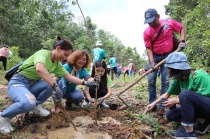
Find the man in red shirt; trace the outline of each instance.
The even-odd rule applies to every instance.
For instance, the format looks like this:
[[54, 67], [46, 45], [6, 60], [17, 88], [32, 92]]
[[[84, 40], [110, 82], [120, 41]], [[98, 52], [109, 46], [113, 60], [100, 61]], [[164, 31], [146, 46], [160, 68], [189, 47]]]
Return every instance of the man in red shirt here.
[[[172, 52], [173, 46], [173, 32], [175, 32], [180, 33], [181, 41], [180, 45], [179, 43], [179, 48], [183, 49], [185, 46], [185, 37], [186, 35], [184, 26], [180, 23], [174, 20], [169, 19], [165, 20], [160, 20], [160, 16], [155, 9], [149, 9], [146, 11], [144, 16], [145, 18], [144, 24], [148, 24], [149, 25], [144, 32], [143, 37], [144, 35], [144, 41], [148, 57], [147, 70], [154, 67], [155, 65], [164, 59]], [[158, 69], [153, 69], [155, 70], [151, 73], [147, 75], [148, 81], [149, 100], [149, 104], [155, 101], [157, 97], [156, 92], [156, 85], [157, 75]], [[169, 76], [168, 69], [163, 65], [160, 66], [161, 82], [161, 88], [160, 95], [161, 95], [167, 91], [169, 84]], [[156, 108], [155, 106], [153, 110], [156, 110], [158, 106], [158, 113], [163, 114], [165, 113], [164, 108], [164, 106], [160, 103]]]

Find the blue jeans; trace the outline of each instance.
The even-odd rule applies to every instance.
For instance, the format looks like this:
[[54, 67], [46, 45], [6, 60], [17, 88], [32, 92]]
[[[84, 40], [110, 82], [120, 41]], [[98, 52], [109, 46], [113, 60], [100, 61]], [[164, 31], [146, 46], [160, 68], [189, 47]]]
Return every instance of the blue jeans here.
[[[156, 70], [147, 75], [148, 81], [149, 100], [149, 104], [150, 103], [154, 102], [157, 98], [156, 87], [157, 74], [158, 70]], [[168, 69], [163, 63], [160, 67], [161, 81], [161, 87], [160, 96], [166, 92], [169, 86], [169, 74]], [[160, 56], [154, 55], [154, 62], [157, 63], [158, 63], [167, 57], [167, 55], [165, 56]], [[146, 69], [149, 70], [152, 66], [150, 62], [151, 61], [148, 61]], [[158, 105], [158, 108], [164, 108], [164, 107], [160, 102]]]
[[81, 101], [85, 98], [84, 97], [80, 90], [75, 89], [70, 91], [71, 92], [67, 92], [66, 89], [66, 85], [64, 80], [59, 80], [58, 84], [63, 93], [63, 98], [69, 100], [69, 102], [73, 103], [77, 106], [79, 106]]
[[133, 77], [133, 70], [129, 69], [131, 70], [128, 70], [130, 78], [131, 77]]
[[53, 89], [52, 88], [52, 87], [43, 80], [37, 81], [32, 81], [26, 78], [19, 74], [15, 74], [11, 79], [9, 82], [8, 87], [8, 94], [11, 99], [14, 103], [12, 104], [5, 110], [1, 113], [1, 116], [4, 117], [12, 118], [19, 114], [27, 112], [34, 110], [37, 104], [41, 104], [45, 102], [52, 94]]
[[173, 121], [178, 122], [180, 123], [182, 118], [181, 111], [181, 107], [175, 107], [177, 106], [170, 108], [169, 109], [166, 113], [166, 117], [169, 121]]
[[210, 97], [204, 96], [193, 91], [185, 90], [180, 93], [179, 98], [181, 107], [182, 123], [183, 126], [193, 126], [193, 124], [195, 120], [196, 117], [200, 117], [202, 118], [209, 119], [210, 111]]

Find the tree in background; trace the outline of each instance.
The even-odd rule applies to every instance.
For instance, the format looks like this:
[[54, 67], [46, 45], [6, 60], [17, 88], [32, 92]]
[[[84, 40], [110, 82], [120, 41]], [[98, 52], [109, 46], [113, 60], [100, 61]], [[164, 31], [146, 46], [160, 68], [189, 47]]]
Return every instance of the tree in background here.
[[[139, 56], [135, 48], [128, 47], [124, 46], [120, 40], [115, 36], [109, 32], [101, 29], [97, 29], [97, 25], [92, 22], [90, 17], [86, 17], [86, 25], [85, 27], [83, 19], [74, 16], [68, 6], [68, 1], [64, 0], [57, 1], [53, 0], [11, 0], [9, 1], [5, 0], [1, 0], [0, 3], [0, 43], [6, 43], [10, 46], [16, 46], [19, 48], [15, 50], [17, 50], [20, 58], [24, 59], [31, 55], [35, 52], [40, 49], [51, 49], [53, 44], [56, 40], [56, 36], [60, 36], [72, 42], [75, 50], [80, 49], [84, 49], [90, 53], [94, 46], [96, 40], [101, 40], [108, 55], [113, 53], [120, 62], [120, 64], [125, 64], [123, 59], [128, 57], [135, 60], [135, 64], [140, 66], [144, 59]], [[87, 35], [87, 27], [90, 34], [90, 36]], [[75, 22], [75, 18], [76, 18], [78, 22]]]
[[167, 13], [170, 17], [179, 21], [182, 21], [187, 29], [187, 40], [190, 40], [190, 43], [184, 51], [187, 55], [188, 59], [191, 64], [192, 67], [196, 68], [200, 68], [209, 69], [210, 65], [209, 52], [210, 54], [210, 13], [209, 11], [210, 7], [210, 0], [193, 0], [189, 1], [177, 0], [171, 0], [167, 6], [165, 6], [166, 10], [166, 15]]

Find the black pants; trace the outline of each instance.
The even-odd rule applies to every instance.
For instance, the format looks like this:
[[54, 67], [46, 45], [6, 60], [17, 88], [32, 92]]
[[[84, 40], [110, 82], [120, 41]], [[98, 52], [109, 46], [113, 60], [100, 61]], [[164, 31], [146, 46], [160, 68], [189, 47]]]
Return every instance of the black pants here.
[[110, 68], [107, 68], [107, 74], [110, 75]]
[[126, 74], [129, 75], [129, 73], [127, 69], [126, 72], [124, 74], [124, 79], [125, 77]]
[[114, 74], [116, 78], [117, 71], [117, 67], [112, 67], [111, 70], [111, 79], [114, 80]]
[[3, 67], [6, 72], [7, 59], [6, 57], [2, 56], [0, 56], [0, 61], [4, 62], [3, 63]]
[[[97, 98], [104, 97], [107, 93], [107, 89], [99, 89], [97, 93]], [[96, 89], [91, 87], [90, 86], [89, 91], [91, 98], [95, 98]]]

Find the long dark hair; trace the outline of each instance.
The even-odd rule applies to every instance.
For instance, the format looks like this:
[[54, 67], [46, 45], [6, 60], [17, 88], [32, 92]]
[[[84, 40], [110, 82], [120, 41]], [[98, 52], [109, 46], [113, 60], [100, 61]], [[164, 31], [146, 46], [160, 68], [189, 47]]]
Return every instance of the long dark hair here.
[[170, 68], [168, 68], [169, 70], [170, 77], [174, 77], [173, 78], [178, 80], [179, 81], [183, 80], [189, 76], [192, 70], [193, 72], [195, 69], [182, 70]]
[[58, 41], [54, 43], [53, 48], [54, 49], [56, 49], [57, 46], [61, 46], [59, 47], [63, 50], [72, 50], [73, 52], [73, 46], [71, 42], [61, 38], [60, 36], [57, 36], [57, 39]]
[[96, 61], [93, 65], [91, 76], [92, 77], [94, 78], [95, 74], [95, 68], [101, 67], [105, 69], [105, 73], [104, 74], [101, 78], [100, 85], [99, 83], [99, 88], [102, 88], [107, 89], [107, 69], [106, 62], [102, 60], [97, 60], [99, 61]]

